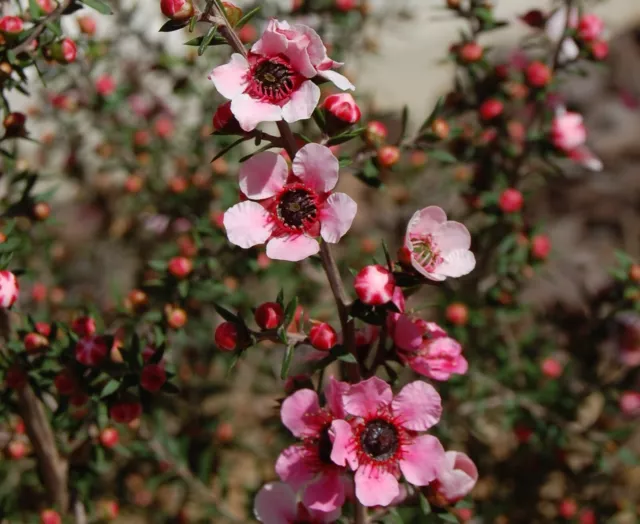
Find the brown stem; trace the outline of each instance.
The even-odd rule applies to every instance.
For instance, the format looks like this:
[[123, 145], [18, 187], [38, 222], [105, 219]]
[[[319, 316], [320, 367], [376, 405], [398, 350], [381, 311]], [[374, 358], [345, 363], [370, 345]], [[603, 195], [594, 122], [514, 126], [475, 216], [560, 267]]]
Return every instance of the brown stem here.
[[16, 54], [18, 54], [27, 51], [29, 46], [44, 30], [47, 24], [52, 21], [61, 16], [64, 11], [72, 4], [72, 0], [66, 0], [60, 4], [61, 5], [41, 20], [39, 24], [35, 27], [29, 36], [22, 42], [11, 50]]

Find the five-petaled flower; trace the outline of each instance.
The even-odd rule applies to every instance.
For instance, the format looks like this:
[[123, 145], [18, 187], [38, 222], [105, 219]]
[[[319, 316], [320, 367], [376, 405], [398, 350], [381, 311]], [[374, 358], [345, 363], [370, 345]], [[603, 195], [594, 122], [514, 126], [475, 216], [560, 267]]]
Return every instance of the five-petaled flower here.
[[399, 477], [401, 472], [406, 481], [416, 486], [425, 486], [433, 481], [444, 464], [446, 454], [437, 437], [418, 433], [427, 430], [439, 421], [442, 409], [440, 396], [431, 385], [418, 381], [407, 384], [394, 399], [390, 386], [378, 377], [373, 377], [350, 387], [343, 396], [344, 411], [355, 418], [349, 421], [339, 419], [332, 422], [330, 433], [333, 443], [331, 459], [341, 466], [349, 465], [355, 472], [355, 496], [365, 506], [388, 506], [400, 493]]
[[233, 54], [229, 63], [215, 68], [209, 76], [218, 91], [226, 98], [231, 100], [231, 110], [244, 131], [252, 131], [261, 122], [283, 120], [293, 122], [310, 118], [320, 99], [320, 89], [313, 80], [317, 76], [329, 80], [341, 89], [355, 89], [346, 77], [332, 70], [341, 64], [330, 59], [319, 35], [312, 29], [303, 25], [292, 25], [272, 19], [259, 41], [254, 44], [247, 58], [238, 53]]
[[230, 208], [224, 215], [224, 224], [230, 242], [245, 249], [266, 242], [266, 254], [272, 259], [299, 261], [319, 252], [319, 244], [315, 237], [321, 236], [326, 242], [337, 243], [350, 228], [357, 211], [357, 204], [345, 193], [331, 193], [338, 180], [339, 162], [328, 148], [318, 144], [307, 144], [295, 156], [290, 174], [284, 157], [272, 152], [264, 152], [256, 155], [242, 165], [239, 177], [240, 190], [249, 199]]
[[323, 512], [306, 508], [303, 503], [298, 503], [296, 495], [290, 486], [281, 482], [272, 482], [263, 486], [255, 497], [254, 512], [257, 520], [264, 524], [293, 524], [297, 523], [320, 524], [334, 523], [340, 516], [340, 508], [330, 512]]

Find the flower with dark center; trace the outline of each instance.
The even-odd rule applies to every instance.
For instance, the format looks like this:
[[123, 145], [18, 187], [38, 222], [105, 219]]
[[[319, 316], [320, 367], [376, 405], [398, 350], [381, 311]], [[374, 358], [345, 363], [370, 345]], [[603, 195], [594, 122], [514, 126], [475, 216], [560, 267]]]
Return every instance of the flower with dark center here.
[[301, 184], [292, 184], [285, 187], [277, 198], [277, 216], [282, 227], [294, 230], [306, 231], [318, 220], [318, 196], [312, 191], [306, 188]]
[[251, 69], [248, 74], [248, 86], [245, 92], [253, 98], [274, 103], [281, 103], [289, 99], [294, 90], [304, 81], [304, 77], [298, 74], [294, 71], [286, 58], [277, 57], [272, 59], [259, 59]]
[[444, 450], [436, 437], [417, 433], [427, 430], [439, 420], [441, 412], [440, 396], [431, 385], [418, 381], [407, 384], [394, 399], [390, 386], [376, 376], [349, 387], [343, 398], [345, 412], [356, 418], [350, 422], [338, 419], [332, 422], [330, 433], [333, 439], [332, 460], [340, 466], [349, 465], [355, 472], [355, 491], [357, 499], [365, 506], [388, 506], [400, 492], [398, 479], [402, 473], [406, 481], [416, 486], [426, 486], [436, 478], [437, 473], [444, 464], [445, 457]]

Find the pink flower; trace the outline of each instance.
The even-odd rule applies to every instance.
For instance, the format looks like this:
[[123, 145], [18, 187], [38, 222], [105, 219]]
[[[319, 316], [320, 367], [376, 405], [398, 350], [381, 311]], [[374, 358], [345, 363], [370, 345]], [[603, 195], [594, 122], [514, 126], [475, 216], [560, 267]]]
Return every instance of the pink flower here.
[[410, 257], [410, 262], [413, 268], [428, 279], [442, 281], [449, 277], [458, 277], [468, 274], [475, 266], [475, 257], [470, 250], [471, 238], [467, 229], [463, 224], [453, 221], [448, 221], [445, 212], [437, 206], [430, 206], [415, 213], [408, 224], [404, 246], [404, 250]]
[[583, 16], [580, 20], [578, 26], [578, 34], [584, 41], [593, 41], [598, 39], [604, 31], [604, 23], [600, 17], [592, 13], [590, 13]]
[[93, 336], [80, 339], [76, 344], [75, 349], [75, 356], [77, 361], [86, 366], [95, 367], [104, 360], [109, 352], [109, 349], [103, 338], [98, 336]]
[[303, 522], [311, 524], [322, 524], [335, 522], [340, 516], [340, 508], [330, 512], [322, 512], [307, 509], [302, 503], [298, 504], [296, 500], [296, 495], [289, 485], [281, 482], [273, 482], [263, 486], [256, 496], [254, 504], [254, 513], [258, 521], [264, 524], [293, 524], [297, 522]]
[[466, 454], [455, 451], [446, 451], [446, 459], [442, 468], [438, 471], [436, 481], [429, 486], [429, 491], [434, 494], [436, 498], [443, 500], [447, 504], [452, 504], [465, 497], [474, 487], [478, 479], [478, 471], [474, 463]]
[[97, 91], [101, 96], [106, 97], [114, 93], [116, 89], [116, 85], [115, 81], [112, 76], [107, 74], [103, 74], [96, 79], [95, 86]]
[[466, 374], [469, 365], [462, 354], [462, 346], [454, 339], [448, 336], [446, 332], [437, 324], [430, 322], [426, 322], [421, 319], [412, 319], [406, 315], [401, 315], [398, 319], [395, 327], [393, 339], [396, 345], [401, 360], [409, 365], [415, 372], [435, 380], [444, 381], [448, 380], [452, 374]]
[[17, 279], [13, 273], [7, 270], [2, 270], [0, 273], [0, 308], [9, 308], [16, 302], [19, 294], [19, 284]]
[[224, 215], [224, 225], [230, 242], [245, 249], [267, 242], [266, 253], [272, 259], [300, 261], [319, 252], [319, 244], [315, 237], [321, 236], [326, 242], [337, 243], [350, 228], [357, 211], [357, 205], [347, 194], [331, 192], [337, 183], [339, 166], [338, 161], [327, 147], [316, 144], [306, 144], [295, 157], [290, 175], [285, 159], [280, 155], [270, 152], [259, 153], [241, 165], [239, 182], [242, 193], [249, 199], [230, 208]]
[[640, 393], [631, 391], [625, 391], [621, 396], [619, 401], [620, 405], [621, 412], [625, 415], [629, 417], [640, 417]]
[[438, 439], [432, 436], [417, 433], [427, 430], [439, 421], [442, 409], [440, 396], [431, 385], [418, 381], [406, 385], [395, 398], [389, 385], [376, 376], [349, 387], [343, 397], [345, 412], [355, 418], [349, 422], [341, 419], [332, 421], [330, 435], [334, 441], [330, 459], [342, 467], [348, 464], [355, 472], [355, 495], [364, 506], [388, 506], [400, 493], [398, 478], [402, 474], [406, 481], [416, 486], [426, 486], [435, 479], [445, 460], [444, 450]]
[[232, 100], [231, 109], [244, 131], [251, 131], [261, 122], [283, 120], [293, 122], [309, 118], [319, 102], [320, 89], [311, 79], [320, 76], [332, 82], [341, 89], [354, 89], [353, 85], [343, 76], [331, 69], [341, 65], [328, 58], [326, 49], [317, 33], [305, 25], [292, 25], [272, 19], [260, 39], [253, 45], [247, 60], [239, 53], [233, 54], [229, 63], [215, 68], [209, 76], [218, 91], [226, 98]]
[[603, 168], [602, 163], [586, 146], [587, 134], [582, 115], [578, 113], [566, 111], [563, 105], [556, 108], [556, 115], [551, 124], [551, 129], [550, 138], [554, 146], [566, 154], [577, 163], [593, 171], [599, 171]]
[[345, 470], [331, 460], [331, 443], [329, 432], [332, 422], [345, 416], [344, 408], [342, 404], [342, 396], [349, 385], [331, 378], [325, 388], [326, 406], [321, 409], [317, 393], [311, 389], [298, 390], [283, 402], [281, 412], [282, 423], [302, 442], [286, 448], [277, 459], [275, 469], [281, 480], [287, 483], [296, 491], [302, 489], [302, 501], [308, 509], [330, 513], [344, 505], [346, 483]]
[[385, 304], [391, 301], [393, 297], [395, 286], [395, 280], [392, 273], [384, 267], [380, 265], [369, 265], [362, 269], [356, 276], [354, 282], [354, 286], [356, 293], [361, 301], [365, 304], [374, 305], [380, 305]]

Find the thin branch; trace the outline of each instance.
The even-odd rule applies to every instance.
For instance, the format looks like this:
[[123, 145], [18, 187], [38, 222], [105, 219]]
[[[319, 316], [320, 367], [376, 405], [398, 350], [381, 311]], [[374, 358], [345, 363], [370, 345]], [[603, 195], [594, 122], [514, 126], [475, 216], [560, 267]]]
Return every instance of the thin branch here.
[[22, 42], [11, 50], [16, 54], [19, 54], [27, 51], [30, 45], [44, 30], [48, 23], [60, 17], [65, 10], [70, 6], [73, 0], [66, 0], [60, 4], [61, 5], [41, 20], [39, 24], [35, 27], [29, 36]]

